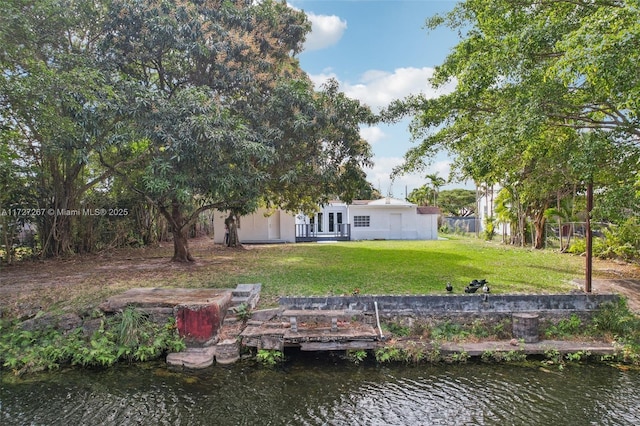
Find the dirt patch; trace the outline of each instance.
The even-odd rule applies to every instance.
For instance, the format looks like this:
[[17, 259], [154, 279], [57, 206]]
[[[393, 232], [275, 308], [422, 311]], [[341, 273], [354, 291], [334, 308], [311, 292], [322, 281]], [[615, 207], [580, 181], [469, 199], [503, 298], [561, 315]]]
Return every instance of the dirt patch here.
[[190, 249], [198, 261], [191, 263], [180, 263], [172, 262], [173, 246], [170, 242], [151, 248], [125, 249], [106, 252], [98, 254], [78, 255], [62, 259], [55, 259], [26, 261], [0, 268], [0, 316], [21, 317], [29, 317], [41, 310], [59, 309], [77, 311], [94, 306], [111, 296], [125, 291], [133, 287], [175, 287], [177, 283], [189, 287], [216, 287], [208, 277], [222, 274], [223, 270], [228, 267], [229, 259], [233, 259], [236, 251], [214, 244], [210, 238], [201, 238], [190, 241]]

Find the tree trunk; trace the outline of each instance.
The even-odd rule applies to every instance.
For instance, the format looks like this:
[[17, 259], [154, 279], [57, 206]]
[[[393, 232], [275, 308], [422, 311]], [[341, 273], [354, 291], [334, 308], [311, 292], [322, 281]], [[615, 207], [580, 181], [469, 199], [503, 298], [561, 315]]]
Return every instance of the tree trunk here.
[[240, 244], [238, 236], [237, 228], [237, 224], [235, 219], [235, 215], [232, 211], [225, 220], [226, 244], [229, 247], [238, 247]]
[[537, 249], [542, 249], [544, 246], [544, 232], [545, 222], [546, 222], [544, 218], [534, 221], [535, 235], [534, 248]]
[[535, 231], [534, 240], [533, 244], [535, 249], [540, 249], [544, 248], [544, 234], [546, 222], [546, 218], [544, 214], [548, 207], [549, 206], [545, 203], [538, 208], [539, 209], [534, 210], [533, 217], [533, 223]]
[[196, 260], [191, 256], [188, 245], [188, 239], [186, 235], [186, 228], [179, 229], [173, 228], [172, 231], [174, 246], [174, 253], [172, 261], [179, 262], [192, 262]]
[[171, 212], [163, 205], [158, 206], [161, 213], [166, 218], [170, 225], [173, 238], [174, 248], [174, 255], [171, 261], [180, 262], [192, 262], [196, 260], [191, 255], [189, 250], [187, 232], [189, 225], [188, 221], [185, 220], [180, 209], [181, 205], [178, 200], [173, 200], [171, 206]]
[[172, 231], [174, 243], [174, 255], [172, 260], [178, 262], [192, 262], [196, 260], [189, 253], [187, 232], [190, 225], [184, 219], [180, 209], [181, 205], [176, 199], [172, 203], [172, 210], [171, 215]]

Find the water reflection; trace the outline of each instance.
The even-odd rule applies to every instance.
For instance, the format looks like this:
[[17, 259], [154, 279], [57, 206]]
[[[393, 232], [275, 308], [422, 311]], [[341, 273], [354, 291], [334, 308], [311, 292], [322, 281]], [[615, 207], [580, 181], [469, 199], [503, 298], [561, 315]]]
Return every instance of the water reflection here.
[[15, 383], [4, 380], [0, 388], [0, 425], [95, 425], [100, 424], [185, 425], [461, 425], [638, 425], [640, 421], [640, 373], [636, 371], [623, 372], [613, 368], [592, 365], [551, 372], [532, 367], [475, 364], [408, 367], [353, 366], [336, 358], [324, 356], [317, 359], [298, 357], [281, 369], [273, 370], [242, 364], [226, 368], [215, 367], [202, 372], [188, 374], [168, 371], [163, 365], [121, 366], [104, 371], [73, 370], [37, 376]]

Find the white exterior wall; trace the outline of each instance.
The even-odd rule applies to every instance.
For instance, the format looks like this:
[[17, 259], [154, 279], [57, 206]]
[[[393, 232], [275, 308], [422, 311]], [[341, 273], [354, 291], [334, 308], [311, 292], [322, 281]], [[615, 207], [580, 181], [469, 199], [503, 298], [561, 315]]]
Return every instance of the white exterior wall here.
[[[495, 220], [495, 200], [501, 189], [500, 185], [496, 185], [488, 191], [488, 195], [483, 195], [478, 198], [478, 222], [480, 232], [485, 231], [485, 217], [493, 215]], [[499, 223], [495, 222], [495, 235], [497, 236], [510, 234], [510, 224], [506, 223]]]
[[438, 240], [438, 214], [417, 214], [418, 228], [418, 239], [423, 240]]
[[[416, 240], [437, 239], [437, 215], [421, 215], [417, 213], [417, 206], [397, 200], [391, 200], [388, 205], [385, 200], [379, 200], [365, 205], [349, 205], [349, 222], [351, 226], [351, 240], [360, 240], [386, 239], [393, 240]], [[369, 227], [355, 227], [354, 216], [370, 216]]]
[[[276, 241], [295, 242], [295, 216], [280, 210], [272, 211], [262, 208], [253, 213], [253, 214], [241, 217], [239, 222], [238, 235], [240, 242], [247, 241]], [[224, 220], [228, 216], [228, 212], [224, 212], [216, 211], [214, 217], [214, 243], [224, 244], [225, 230]]]

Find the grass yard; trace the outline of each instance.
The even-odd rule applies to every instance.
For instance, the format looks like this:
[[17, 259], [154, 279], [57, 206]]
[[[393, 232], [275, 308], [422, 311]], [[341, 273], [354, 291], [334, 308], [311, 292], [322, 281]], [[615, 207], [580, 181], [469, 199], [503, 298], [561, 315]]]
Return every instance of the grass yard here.
[[[170, 262], [172, 243], [165, 243], [159, 247], [121, 250], [93, 255], [80, 255], [65, 259], [38, 261], [24, 261], [0, 270], [0, 314], [9, 317], [25, 315], [38, 310], [79, 311], [98, 304], [110, 296], [134, 287], [234, 288], [238, 283], [263, 283], [261, 306], [274, 306], [281, 295], [332, 295], [351, 294], [357, 287], [361, 294], [425, 294], [444, 293], [446, 282], [451, 282], [457, 294], [463, 293], [465, 287], [472, 279], [487, 279], [493, 293], [561, 293], [577, 288], [570, 280], [584, 277], [584, 257], [505, 246], [497, 242], [487, 242], [471, 238], [453, 236], [450, 240], [428, 241], [369, 241], [321, 244], [317, 243], [249, 246], [244, 249], [231, 249], [213, 244], [210, 238], [201, 238], [190, 242], [197, 263], [188, 265]], [[612, 263], [595, 260], [594, 277], [613, 277]], [[638, 268], [629, 266], [633, 274], [637, 274]]]
[[454, 293], [463, 293], [466, 285], [473, 279], [486, 279], [494, 293], [565, 292], [577, 287], [569, 281], [583, 276], [584, 258], [545, 251], [535, 251], [514, 248], [472, 239], [457, 238], [448, 240], [430, 241], [375, 241], [322, 244], [298, 244], [294, 246], [277, 246], [254, 248], [251, 252], [251, 266], [237, 275], [241, 282], [262, 282], [264, 294], [268, 296], [287, 295], [302, 295], [351, 294], [357, 287], [361, 294], [415, 294], [444, 293], [446, 282], [451, 282], [454, 287]]

